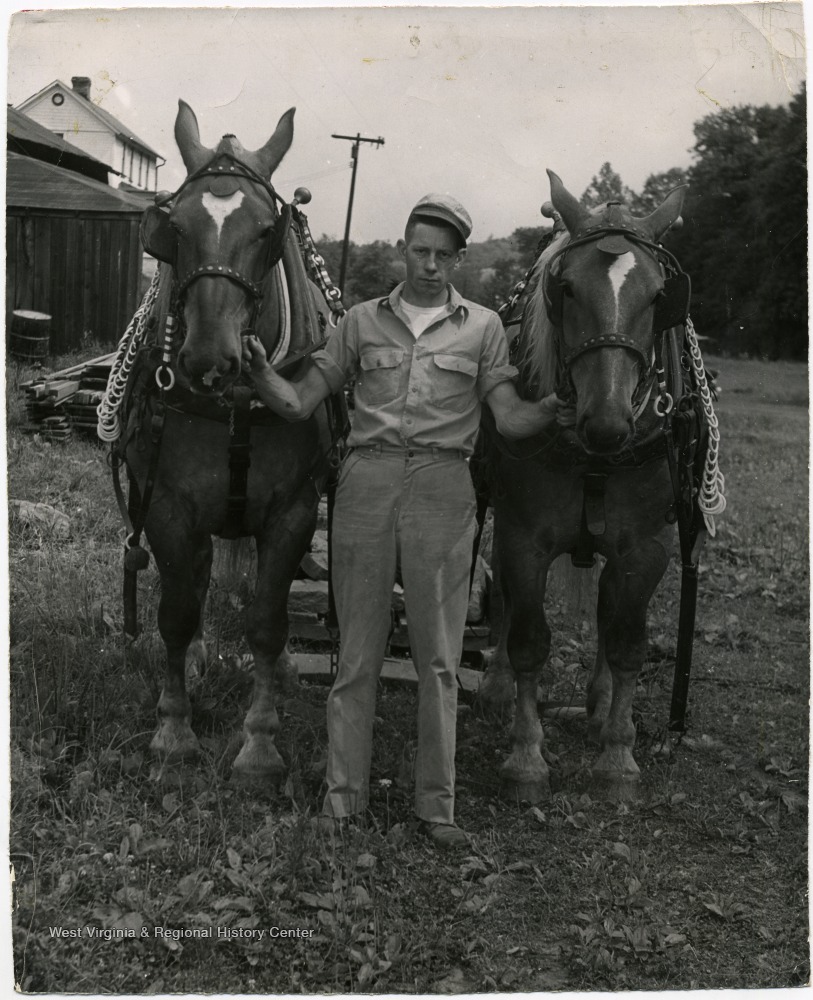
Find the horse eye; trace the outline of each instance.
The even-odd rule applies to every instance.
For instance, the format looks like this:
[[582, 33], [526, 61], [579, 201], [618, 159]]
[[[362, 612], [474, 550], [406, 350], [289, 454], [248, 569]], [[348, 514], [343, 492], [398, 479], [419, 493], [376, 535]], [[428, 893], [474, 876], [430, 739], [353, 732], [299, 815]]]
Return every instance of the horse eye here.
[[573, 290], [571, 285], [566, 281], [561, 281], [561, 286], [563, 294], [569, 298], [573, 298], [574, 296]]

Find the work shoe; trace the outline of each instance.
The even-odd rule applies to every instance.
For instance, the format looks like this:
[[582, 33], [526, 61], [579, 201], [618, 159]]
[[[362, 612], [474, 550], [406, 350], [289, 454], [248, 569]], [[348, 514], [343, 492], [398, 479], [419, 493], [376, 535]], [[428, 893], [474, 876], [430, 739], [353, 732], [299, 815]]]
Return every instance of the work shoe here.
[[470, 847], [470, 838], [463, 830], [456, 825], [437, 822], [422, 821], [420, 830], [438, 847], [445, 849], [460, 849]]

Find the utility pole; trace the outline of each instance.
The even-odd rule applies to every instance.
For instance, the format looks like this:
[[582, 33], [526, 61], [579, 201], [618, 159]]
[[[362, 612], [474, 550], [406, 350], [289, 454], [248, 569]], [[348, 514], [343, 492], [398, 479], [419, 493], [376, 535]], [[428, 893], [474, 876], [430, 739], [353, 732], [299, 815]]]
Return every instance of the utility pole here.
[[358, 133], [354, 136], [332, 134], [333, 138], [348, 140], [353, 143], [351, 154], [352, 164], [352, 174], [342, 253], [339, 282], [339, 288], [342, 294], [344, 293], [345, 281], [349, 249], [350, 230], [360, 143], [365, 142], [370, 143], [378, 147], [384, 145], [385, 140], [380, 136], [376, 139], [363, 137]]

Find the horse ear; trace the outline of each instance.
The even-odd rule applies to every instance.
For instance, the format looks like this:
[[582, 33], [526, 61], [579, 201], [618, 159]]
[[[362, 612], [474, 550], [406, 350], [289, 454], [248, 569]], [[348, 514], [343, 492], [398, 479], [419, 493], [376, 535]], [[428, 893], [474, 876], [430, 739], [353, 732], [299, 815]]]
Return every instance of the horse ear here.
[[293, 140], [293, 121], [296, 108], [290, 108], [281, 117], [274, 133], [265, 145], [254, 153], [262, 166], [261, 172], [265, 176], [270, 177], [289, 149]]
[[211, 151], [207, 150], [200, 142], [198, 122], [192, 109], [185, 101], [179, 100], [179, 108], [175, 125], [175, 139], [188, 173], [192, 173], [201, 166], [211, 155]]
[[589, 212], [578, 202], [576, 198], [567, 191], [558, 175], [548, 168], [547, 173], [550, 181], [551, 199], [554, 208], [561, 216], [568, 230], [572, 235], [589, 217]]
[[659, 240], [679, 218], [688, 186], [684, 184], [672, 190], [659, 207], [641, 221], [655, 240]]

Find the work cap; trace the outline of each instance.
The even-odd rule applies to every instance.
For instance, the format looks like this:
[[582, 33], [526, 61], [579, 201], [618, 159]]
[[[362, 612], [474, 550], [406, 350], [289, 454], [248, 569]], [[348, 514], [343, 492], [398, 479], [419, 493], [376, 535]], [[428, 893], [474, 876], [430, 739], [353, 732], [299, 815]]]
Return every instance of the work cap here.
[[426, 216], [440, 219], [452, 225], [460, 234], [465, 245], [472, 231], [472, 221], [468, 212], [461, 203], [449, 195], [432, 193], [425, 196], [417, 203], [410, 214], [410, 219], [414, 216]]

